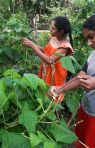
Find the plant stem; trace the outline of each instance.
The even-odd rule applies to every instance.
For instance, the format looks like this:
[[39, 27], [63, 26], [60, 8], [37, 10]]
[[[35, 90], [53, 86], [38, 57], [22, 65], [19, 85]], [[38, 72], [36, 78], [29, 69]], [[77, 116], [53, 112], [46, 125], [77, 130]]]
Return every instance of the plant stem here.
[[76, 114], [78, 110], [78, 108], [77, 108], [71, 117], [67, 124], [67, 127], [69, 127]]
[[16, 121], [9, 124], [5, 124], [7, 125], [6, 129], [13, 127], [19, 124], [19, 123], [20, 122]]
[[30, 92], [28, 88], [27, 91], [31, 97], [32, 101], [33, 99], [31, 92]]
[[55, 143], [57, 143], [44, 131], [39, 125], [39, 127], [42, 131], [49, 139]]
[[38, 121], [39, 122], [47, 113], [50, 109], [52, 105], [53, 101], [53, 99], [52, 99], [47, 109], [48, 110], [43, 111], [45, 112], [43, 113]]
[[78, 140], [80, 144], [81, 144], [86, 148], [91, 148], [89, 147], [79, 140]]
[[6, 130], [7, 126], [6, 128], [6, 122], [4, 114], [2, 107], [0, 107], [0, 108], [2, 112], [4, 122], [5, 128]]

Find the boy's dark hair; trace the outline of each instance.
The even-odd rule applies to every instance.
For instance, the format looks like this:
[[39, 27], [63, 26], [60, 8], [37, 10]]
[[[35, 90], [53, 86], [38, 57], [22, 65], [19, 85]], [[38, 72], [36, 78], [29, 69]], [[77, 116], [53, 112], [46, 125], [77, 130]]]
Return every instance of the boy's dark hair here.
[[66, 35], [69, 34], [70, 42], [73, 47], [72, 35], [71, 31], [72, 33], [71, 25], [68, 19], [66, 18], [68, 17], [59, 16], [57, 17], [56, 17], [53, 19], [55, 23], [55, 27], [56, 27], [58, 31], [60, 31], [64, 30], [64, 34], [62, 35]]
[[95, 15], [93, 15], [87, 19], [83, 26], [83, 28], [86, 28], [90, 30], [95, 31]]

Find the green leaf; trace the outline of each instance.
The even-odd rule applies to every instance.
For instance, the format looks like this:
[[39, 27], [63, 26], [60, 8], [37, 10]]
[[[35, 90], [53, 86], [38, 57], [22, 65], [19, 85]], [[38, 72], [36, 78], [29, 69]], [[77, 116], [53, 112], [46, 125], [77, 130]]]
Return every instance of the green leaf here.
[[23, 77], [20, 79], [15, 79], [14, 82], [18, 85], [22, 87], [22, 88], [26, 90], [27, 88], [27, 80]]
[[[79, 96], [80, 92], [77, 90], [75, 90], [74, 93], [71, 91], [67, 94], [66, 101], [66, 103], [71, 112], [74, 113], [77, 108], [78, 108], [80, 99], [80, 94]], [[79, 93], [79, 94], [78, 95], [78, 93]]]
[[69, 57], [75, 62], [79, 69], [81, 69], [81, 67], [74, 57], [72, 56]]
[[[17, 43], [21, 42], [21, 37], [15, 37], [15, 36], [7, 36], [6, 38], [7, 38], [7, 43], [10, 43], [10, 46], [11, 46], [10, 49], [12, 53], [13, 54], [13, 51], [15, 49], [11, 48], [14, 45]], [[13, 55], [13, 58], [14, 58], [14, 55]], [[12, 46], [11, 45], [12, 45]]]
[[43, 103], [41, 98], [37, 98], [38, 102], [42, 107], [43, 105]]
[[3, 136], [5, 132], [5, 130], [4, 129], [0, 129], [0, 142], [2, 142]]
[[47, 119], [48, 117], [51, 121], [55, 121], [56, 120], [55, 109], [53, 110], [48, 114], [50, 115], [47, 115]]
[[2, 144], [2, 148], [31, 148], [30, 142], [28, 138], [27, 138], [22, 135], [14, 133], [9, 132], [5, 132], [5, 134], [3, 136]]
[[39, 78], [39, 85], [41, 88], [46, 89], [47, 85], [44, 80]]
[[33, 148], [39, 144], [39, 142], [40, 144], [42, 140], [41, 139], [41, 138], [36, 135], [32, 133], [30, 133], [30, 139], [31, 145]]
[[3, 51], [0, 47], [0, 55]]
[[[1, 41], [5, 41], [6, 37], [7, 38], [6, 34], [2, 34], [1, 36], [0, 34], [0, 39]], [[2, 48], [2, 50], [3, 50], [3, 49]]]
[[4, 81], [6, 85], [7, 88], [7, 86], [12, 87], [13, 85], [13, 79], [11, 77], [7, 76], [3, 78]]
[[19, 75], [15, 69], [8, 69], [2, 74], [5, 76], [12, 76], [10, 77], [14, 79], [17, 78], [21, 78], [21, 76]]
[[89, 3], [92, 2], [94, 3], [94, 0], [88, 0]]
[[10, 19], [7, 23], [6, 25], [9, 26], [14, 26], [18, 23], [16, 19], [14, 18], [10, 18]]
[[65, 126], [66, 128], [67, 124], [66, 122], [63, 118], [60, 122], [60, 125], [64, 127]]
[[5, 86], [5, 84], [3, 80], [0, 80], [0, 107], [2, 107], [7, 103], [8, 99], [6, 95]]
[[31, 36], [31, 32], [32, 32], [31, 28], [26, 28], [28, 27], [23, 26], [23, 32], [29, 36], [27, 37]]
[[42, 140], [43, 141], [47, 141], [47, 139], [45, 135], [39, 131], [37, 131], [38, 135]]
[[76, 74], [75, 73], [75, 70], [73, 65], [72, 62], [71, 58], [68, 56], [61, 58], [60, 61], [63, 67], [65, 68], [72, 73]]
[[21, 105], [15, 92], [11, 92], [10, 94], [9, 92], [8, 99], [12, 101], [11, 102], [15, 104], [15, 105], [21, 109]]
[[13, 60], [14, 58], [13, 54], [12, 49], [11, 47], [6, 47], [2, 48], [2, 49], [9, 58]]
[[27, 73], [29, 74], [24, 74], [25, 79], [27, 80], [28, 84], [31, 88], [36, 89], [39, 83], [39, 79], [36, 75], [32, 74], [31, 74]]
[[58, 125], [54, 123], [55, 124], [52, 124], [49, 130], [54, 136], [57, 142], [68, 143], [68, 144], [72, 143], [77, 140], [77, 138], [74, 134], [74, 133], [71, 132], [68, 128], [64, 126], [64, 127], [60, 125]]
[[37, 122], [38, 118], [38, 115], [36, 114], [37, 113], [32, 110], [31, 111], [26, 103], [19, 117], [19, 124], [20, 122], [23, 126], [24, 125], [28, 132], [35, 132]]
[[42, 100], [46, 99], [45, 98], [45, 96], [44, 91], [42, 94], [41, 88], [40, 90], [39, 88], [35, 90], [35, 95], [36, 97], [41, 99]]
[[13, 29], [18, 33], [22, 31], [22, 24], [18, 24], [14, 26]]
[[44, 144], [44, 148], [55, 148], [56, 146], [56, 144], [52, 142], [48, 141], [45, 141]]

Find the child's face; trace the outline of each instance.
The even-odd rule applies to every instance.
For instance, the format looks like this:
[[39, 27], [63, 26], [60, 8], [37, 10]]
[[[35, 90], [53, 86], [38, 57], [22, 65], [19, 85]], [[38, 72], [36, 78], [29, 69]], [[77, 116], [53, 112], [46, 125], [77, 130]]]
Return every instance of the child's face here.
[[53, 21], [51, 22], [50, 31], [52, 36], [55, 37], [57, 36], [58, 32], [56, 27], [55, 26], [55, 22]]
[[88, 45], [92, 47], [94, 50], [95, 48], [95, 31], [87, 29], [88, 28], [84, 28], [83, 31], [83, 35], [86, 40]]

